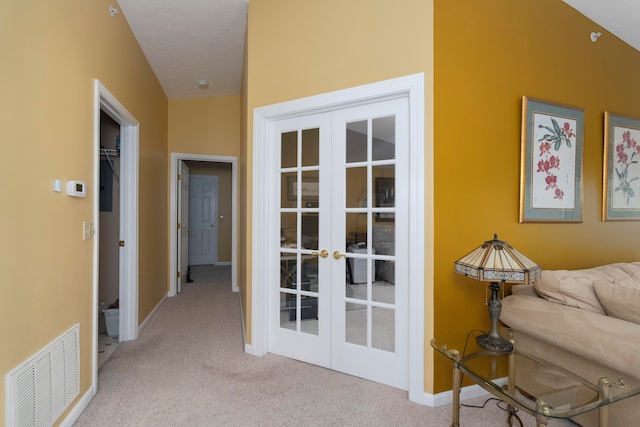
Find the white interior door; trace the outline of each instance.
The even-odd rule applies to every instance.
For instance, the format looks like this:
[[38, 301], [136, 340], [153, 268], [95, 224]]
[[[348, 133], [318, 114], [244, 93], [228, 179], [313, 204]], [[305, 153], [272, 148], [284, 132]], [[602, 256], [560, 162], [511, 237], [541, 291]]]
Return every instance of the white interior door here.
[[332, 124], [332, 175], [331, 250], [335, 256], [332, 262], [331, 329], [331, 367], [336, 370], [403, 389], [408, 389], [408, 191], [409, 184], [408, 133], [408, 100], [404, 98], [334, 112]]
[[179, 160], [179, 169], [180, 171], [178, 181], [179, 188], [178, 197], [178, 222], [179, 226], [177, 230], [178, 234], [178, 265], [179, 279], [177, 283], [177, 292], [180, 293], [187, 281], [187, 275], [189, 263], [189, 238], [190, 234], [189, 223], [189, 169], [183, 160]]
[[408, 389], [408, 220], [408, 100], [400, 99], [328, 113], [278, 121], [273, 124], [270, 140], [279, 146], [279, 159], [273, 159], [273, 192], [280, 195], [277, 211], [277, 226], [270, 235], [272, 246], [278, 254], [279, 271], [270, 280], [269, 351], [404, 389]]
[[[270, 230], [270, 238], [277, 257], [278, 268], [270, 281], [269, 351], [321, 366], [330, 367], [330, 277], [331, 259], [327, 256], [330, 245], [330, 234], [319, 230], [330, 229], [330, 178], [331, 115], [329, 113], [282, 121], [275, 125], [271, 134], [271, 141], [279, 146], [280, 157], [274, 160], [273, 177], [273, 193], [280, 195], [277, 205], [277, 226]], [[327, 169], [321, 169], [321, 164], [327, 165]], [[323, 256], [318, 256], [324, 250]]]
[[190, 265], [208, 265], [218, 263], [218, 176], [200, 175], [191, 175], [190, 179], [189, 196], [190, 214], [189, 225], [191, 230], [189, 252], [189, 257]]

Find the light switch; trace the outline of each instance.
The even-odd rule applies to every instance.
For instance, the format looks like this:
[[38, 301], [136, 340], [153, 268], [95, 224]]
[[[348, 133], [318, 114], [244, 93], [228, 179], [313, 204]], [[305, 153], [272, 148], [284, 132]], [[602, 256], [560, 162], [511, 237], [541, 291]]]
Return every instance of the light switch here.
[[92, 222], [83, 222], [83, 240], [88, 240], [92, 239], [93, 236], [95, 231], [94, 226]]

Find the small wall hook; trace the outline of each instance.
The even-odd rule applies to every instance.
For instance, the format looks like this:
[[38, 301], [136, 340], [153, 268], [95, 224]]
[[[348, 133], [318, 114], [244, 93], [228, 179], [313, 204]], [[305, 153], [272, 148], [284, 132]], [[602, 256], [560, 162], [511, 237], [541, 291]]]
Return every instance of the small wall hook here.
[[113, 18], [114, 15], [119, 13], [119, 10], [111, 5], [110, 4], [109, 9], [110, 14]]
[[597, 40], [602, 34], [601, 32], [591, 32], [590, 37], [592, 42], [596, 42]]

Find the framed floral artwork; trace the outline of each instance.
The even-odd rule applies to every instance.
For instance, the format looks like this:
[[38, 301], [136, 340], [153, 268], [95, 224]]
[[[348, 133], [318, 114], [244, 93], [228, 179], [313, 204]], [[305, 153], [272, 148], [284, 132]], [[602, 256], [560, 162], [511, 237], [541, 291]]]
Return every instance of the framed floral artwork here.
[[582, 222], [582, 177], [584, 109], [530, 98], [523, 96], [521, 141], [520, 201], [519, 222]]
[[623, 221], [640, 220], [640, 119], [611, 114], [605, 111], [605, 125], [603, 175], [603, 221]]

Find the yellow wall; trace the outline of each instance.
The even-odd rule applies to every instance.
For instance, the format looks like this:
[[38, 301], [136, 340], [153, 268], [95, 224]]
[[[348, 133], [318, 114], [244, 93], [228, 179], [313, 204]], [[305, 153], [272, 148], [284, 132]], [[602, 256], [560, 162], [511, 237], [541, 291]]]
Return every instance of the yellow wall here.
[[[453, 273], [453, 262], [496, 234], [546, 269], [584, 268], [611, 262], [640, 260], [640, 222], [601, 222], [604, 110], [640, 117], [640, 87], [636, 81], [640, 72], [640, 54], [562, 2], [554, 0], [495, 0], [480, 2], [454, 0], [435, 2], [435, 282], [435, 333], [440, 336], [488, 326], [484, 287], [478, 283]], [[521, 99], [523, 95], [585, 108], [583, 189], [584, 193], [582, 224], [518, 224]], [[435, 358], [436, 393], [450, 388], [450, 364], [439, 356]], [[597, 43], [591, 42], [589, 36], [593, 30], [604, 33]]]
[[[140, 123], [139, 319], [141, 323], [167, 291], [167, 237], [156, 231], [166, 229], [167, 181], [167, 100], [121, 13], [111, 18], [109, 11], [110, 0], [52, 2], [40, 0], [4, 2], [0, 20], [0, 48], [3, 65], [0, 70], [0, 128], [3, 132], [1, 149], [3, 164], [0, 170], [0, 196], [3, 206], [0, 210], [0, 264], [3, 275], [0, 285], [0, 334], [4, 341], [0, 355], [0, 373], [2, 377], [76, 323], [80, 323], [81, 369], [80, 396], [87, 392], [92, 379], [93, 309], [93, 241], [81, 241], [82, 221], [93, 221], [94, 79], [98, 78]], [[89, 189], [87, 199], [73, 198], [52, 191], [52, 179], [85, 181]], [[5, 390], [0, 389], [0, 419], [5, 420]]]
[[[229, 96], [177, 99], [169, 99], [169, 118], [168, 135], [169, 153], [180, 153], [240, 157], [241, 123], [241, 99], [240, 95]], [[220, 262], [231, 261], [231, 210], [230, 193], [228, 207], [228, 227], [221, 221], [219, 225], [224, 233], [219, 236], [218, 258]], [[224, 182], [220, 180], [218, 188], [223, 188]], [[173, 232], [173, 227], [169, 223], [169, 232]], [[231, 183], [229, 174], [229, 188]]]
[[230, 96], [195, 98], [169, 100], [169, 152], [174, 152], [194, 154], [201, 154], [238, 157], [240, 148], [240, 106], [241, 98], [237, 96]]
[[[425, 72], [425, 145], [432, 147], [432, 133], [433, 0], [404, 0], [400, 2], [373, 2], [366, 0], [328, 0], [311, 2], [292, 0], [252, 0], [249, 5], [247, 41], [248, 60], [245, 64], [247, 75], [243, 90], [246, 91], [247, 109], [244, 116], [247, 132], [246, 145], [243, 149], [243, 157], [246, 161], [245, 175], [247, 190], [244, 196], [247, 217], [246, 248], [240, 259], [246, 259], [246, 289], [244, 302], [245, 324], [247, 328], [247, 340], [251, 344], [251, 220], [252, 214], [251, 205], [253, 114], [254, 108], [417, 73]], [[426, 255], [425, 310], [427, 335], [431, 335], [432, 317], [432, 248], [428, 246]], [[432, 353], [427, 350], [426, 388], [431, 388]], [[431, 206], [425, 206], [426, 230], [430, 235], [432, 228]], [[430, 191], [432, 183], [427, 173], [425, 187]], [[426, 150], [426, 156], [432, 156], [431, 150]]]

